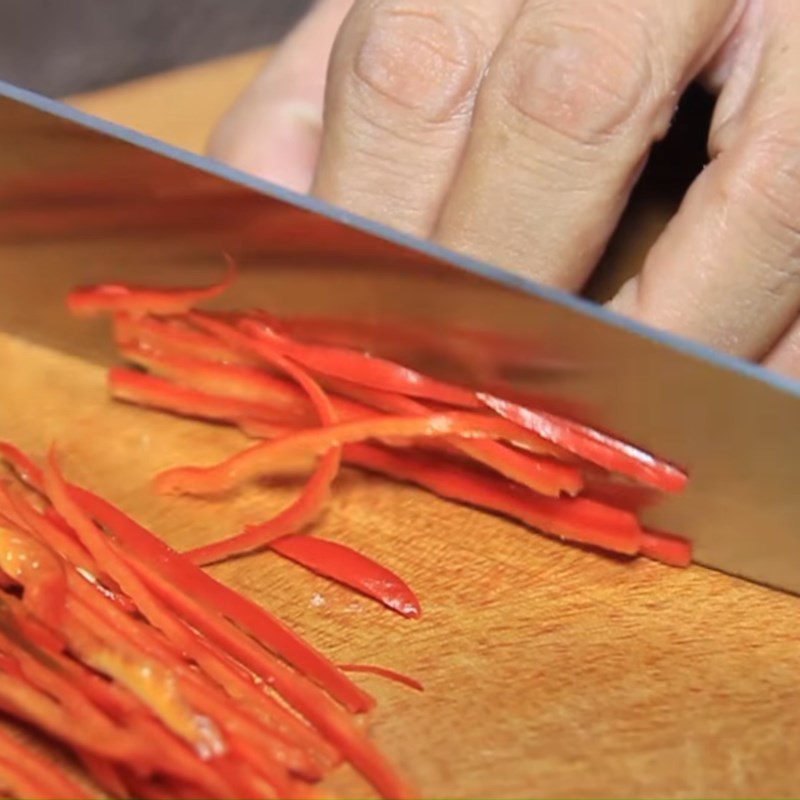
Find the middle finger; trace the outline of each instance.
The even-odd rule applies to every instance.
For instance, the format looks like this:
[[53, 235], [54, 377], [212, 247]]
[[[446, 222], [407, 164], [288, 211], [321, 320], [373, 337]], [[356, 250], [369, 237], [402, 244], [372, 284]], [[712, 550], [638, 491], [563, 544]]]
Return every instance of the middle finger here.
[[477, 99], [472, 133], [457, 177], [434, 235], [441, 243], [565, 289], [578, 290], [596, 263], [616, 223], [652, 143], [665, 132], [682, 89], [700, 69], [732, 27], [738, 3], [734, 0], [527, 0], [497, 52]]
[[458, 163], [469, 129], [475, 97], [493, 52], [518, 9], [521, 0], [358, 0], [340, 31], [330, 65], [322, 147], [313, 188], [314, 194], [365, 216], [421, 236], [429, 235]]

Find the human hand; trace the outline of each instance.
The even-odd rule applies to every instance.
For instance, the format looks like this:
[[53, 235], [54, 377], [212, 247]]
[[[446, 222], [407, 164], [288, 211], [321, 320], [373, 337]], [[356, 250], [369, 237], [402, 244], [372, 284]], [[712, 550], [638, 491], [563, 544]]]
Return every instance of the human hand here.
[[361, 214], [563, 289], [577, 292], [588, 279], [616, 225], [653, 142], [665, 134], [680, 95], [690, 81], [698, 77], [719, 95], [709, 137], [710, 163], [692, 185], [679, 210], [650, 251], [641, 270], [610, 303], [614, 310], [800, 378], [800, 3], [789, 0], [320, 0], [217, 130], [210, 147], [215, 156], [274, 181], [316, 195]]

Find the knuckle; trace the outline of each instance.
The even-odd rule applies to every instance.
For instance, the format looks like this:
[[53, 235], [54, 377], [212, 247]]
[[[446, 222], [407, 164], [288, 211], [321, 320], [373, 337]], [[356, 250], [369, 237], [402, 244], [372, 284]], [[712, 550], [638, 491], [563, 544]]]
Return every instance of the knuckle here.
[[608, 6], [604, 18], [587, 25], [577, 20], [537, 17], [532, 23], [520, 25], [521, 33], [509, 46], [499, 70], [503, 98], [521, 117], [523, 123], [546, 128], [576, 144], [594, 146], [615, 137], [633, 124], [644, 108], [651, 81], [649, 33], [636, 16], [617, 11], [609, 12], [615, 6]]
[[469, 112], [490, 55], [482, 42], [475, 23], [458, 5], [437, 3], [430, 0], [379, 0], [370, 4], [363, 18], [356, 22], [359, 30], [351, 72], [358, 88], [366, 94], [368, 103], [377, 100], [412, 111], [432, 122], [442, 122]]
[[743, 146], [742, 159], [737, 169], [732, 170], [729, 190], [761, 227], [784, 243], [788, 240], [795, 262], [800, 262], [800, 144], [800, 118], [794, 123], [770, 125], [769, 129], [752, 134], [748, 142]]

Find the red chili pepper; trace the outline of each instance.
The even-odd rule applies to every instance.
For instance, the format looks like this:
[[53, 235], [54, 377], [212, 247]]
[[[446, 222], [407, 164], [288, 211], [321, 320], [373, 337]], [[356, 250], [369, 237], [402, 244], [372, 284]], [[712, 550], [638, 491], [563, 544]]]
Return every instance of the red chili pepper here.
[[117, 367], [112, 367], [108, 374], [108, 384], [111, 395], [116, 399], [135, 404], [168, 411], [187, 417], [229, 422], [235, 422], [241, 419], [253, 419], [259, 421], [266, 421], [283, 418], [283, 414], [261, 403], [252, 403], [205, 393], [174, 384], [169, 381], [134, 370]]
[[[349, 718], [309, 683], [276, 661], [271, 667], [270, 682], [283, 697], [300, 713], [308, 719], [340, 749], [348, 761], [357, 769], [383, 794], [390, 797], [407, 797], [412, 795], [408, 787], [394, 772], [379, 752], [361, 736]], [[258, 673], [263, 656], [259, 655], [257, 645], [232, 626], [223, 624], [221, 619], [213, 616], [145, 563], [138, 560], [136, 567], [151, 587], [191, 624], [201, 630], [213, 641]]]
[[330, 493], [330, 487], [340, 468], [341, 452], [338, 448], [324, 455], [317, 469], [297, 499], [280, 513], [263, 523], [246, 527], [244, 533], [184, 552], [186, 556], [197, 565], [205, 565], [220, 561], [230, 557], [254, 551], [274, 542], [278, 538], [301, 530], [317, 518], [322, 511]]
[[665, 564], [677, 567], [688, 567], [692, 562], [692, 543], [685, 539], [671, 534], [644, 529], [641, 550], [642, 555]]
[[611, 471], [633, 478], [643, 483], [668, 491], [676, 492], [683, 489], [688, 479], [685, 473], [676, 467], [626, 443], [589, 428], [548, 413], [536, 411], [490, 395], [478, 393], [477, 397], [500, 416], [578, 456]]
[[210, 286], [198, 288], [166, 288], [162, 289], [124, 284], [105, 284], [89, 287], [78, 288], [69, 293], [67, 303], [69, 310], [75, 315], [87, 317], [111, 312], [116, 313], [123, 312], [134, 316], [148, 314], [170, 315], [186, 312], [200, 302], [218, 297], [232, 285], [237, 277], [238, 269], [235, 262], [226, 255], [226, 272], [220, 281]]
[[444, 497], [507, 515], [541, 531], [565, 539], [628, 555], [635, 555], [641, 549], [642, 532], [634, 515], [581, 497], [557, 499], [539, 496], [529, 490], [493, 476], [483, 475], [465, 466], [448, 463], [434, 457], [408, 453], [397, 453], [371, 445], [349, 444], [345, 450], [347, 462], [422, 486]]
[[73, 491], [83, 509], [107, 529], [112, 531], [125, 550], [150, 563], [158, 566], [159, 571], [176, 587], [226, 616], [242, 629], [293, 665], [301, 672], [322, 685], [337, 700], [354, 712], [364, 712], [374, 705], [374, 701], [350, 681], [324, 656], [299, 637], [282, 622], [258, 605], [220, 583], [108, 502], [91, 492], [73, 487]]
[[319, 574], [341, 583], [377, 600], [403, 616], [415, 618], [421, 616], [419, 601], [408, 585], [396, 574], [369, 558], [342, 544], [312, 536], [286, 536], [270, 542], [270, 548], [286, 558], [304, 566]]
[[[122, 356], [158, 376], [179, 384], [183, 389], [201, 391], [205, 396], [251, 404], [249, 414], [243, 408], [235, 417], [230, 413], [227, 418], [256, 417], [261, 416], [286, 422], [308, 423], [314, 419], [314, 409], [304, 391], [287, 381], [255, 367], [236, 364], [226, 364], [202, 359], [165, 355], [149, 349], [128, 346], [119, 349]], [[330, 401], [340, 419], [355, 419], [375, 416], [376, 412], [360, 403], [341, 397], [329, 396]]]
[[165, 355], [210, 360], [220, 363], [258, 365], [261, 361], [256, 357], [228, 345], [216, 337], [203, 332], [189, 326], [183, 317], [132, 316], [124, 313], [114, 314], [114, 339], [119, 348], [135, 344], [153, 349]]
[[[22, 776], [27, 786], [18, 785], [10, 788], [18, 790], [18, 797], [60, 798], [87, 798], [92, 797], [85, 788], [71, 778], [54, 763], [30, 747], [26, 747], [17, 739], [0, 729], [0, 757], [7, 766], [7, 775], [13, 769], [17, 774]], [[0, 772], [0, 786], [2, 786], [2, 772]]]
[[339, 668], [346, 672], [352, 672], [372, 674], [391, 680], [409, 687], [420, 692], [424, 691], [424, 687], [422, 683], [411, 677], [398, 672], [394, 670], [379, 666], [363, 664], [340, 664]]
[[246, 319], [239, 323], [240, 329], [257, 341], [268, 343], [280, 352], [313, 371], [326, 376], [347, 380], [353, 383], [385, 391], [431, 400], [465, 408], [476, 408], [480, 406], [473, 392], [436, 380], [414, 370], [384, 359], [372, 357], [356, 350], [318, 345], [307, 345], [282, 337], [262, 322], [252, 319]]
[[514, 438], [530, 447], [542, 447], [546, 452], [551, 446], [542, 442], [541, 437], [520, 430], [513, 424], [500, 419], [467, 412], [452, 412], [424, 417], [388, 416], [307, 430], [279, 440], [257, 444], [212, 467], [182, 467], [168, 470], [157, 476], [155, 484], [158, 492], [201, 494], [223, 492], [231, 489], [245, 481], [274, 470], [285, 462], [295, 463], [300, 459], [318, 455], [332, 447], [370, 439], [424, 437], [478, 436], [497, 438]]
[[66, 579], [63, 564], [50, 549], [29, 535], [0, 527], [0, 554], [3, 571], [24, 587], [25, 603], [33, 613], [49, 624], [57, 626], [62, 619], [66, 594]]

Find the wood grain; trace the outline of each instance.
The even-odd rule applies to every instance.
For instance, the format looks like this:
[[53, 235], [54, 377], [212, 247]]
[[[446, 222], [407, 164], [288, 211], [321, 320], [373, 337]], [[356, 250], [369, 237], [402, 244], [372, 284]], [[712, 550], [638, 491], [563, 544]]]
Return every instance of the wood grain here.
[[[423, 620], [406, 621], [351, 593], [266, 553], [217, 567], [214, 574], [274, 610], [336, 659], [377, 663], [411, 673], [427, 686], [422, 695], [366, 675], [355, 678], [379, 697], [379, 707], [371, 719], [371, 734], [427, 797], [695, 797], [796, 796], [800, 788], [800, 647], [795, 620], [800, 600], [699, 568], [681, 571], [642, 561], [623, 563], [553, 542], [507, 521], [434, 498], [418, 490], [349, 471], [342, 476], [318, 532], [363, 550], [400, 572], [418, 592], [424, 608]], [[103, 372], [97, 367], [5, 336], [0, 339], [0, 434], [39, 454], [55, 440], [71, 477], [106, 494], [180, 548], [237, 531], [243, 523], [270, 514], [291, 496], [292, 487], [254, 486], [223, 500], [160, 499], [151, 492], [148, 480], [157, 469], [178, 463], [214, 461], [244, 443], [233, 431], [113, 404], [106, 399]], [[139, 91], [135, 86], [109, 96], [109, 116], [131, 111], [126, 121], [151, 133], [162, 118], [153, 98], [170, 95], [176, 85], [165, 79]], [[345, 770], [330, 785], [345, 794], [359, 794], [364, 788]], [[185, 130], [177, 128], [164, 138], [192, 145]], [[132, 115], [138, 99], [145, 98], [139, 125]], [[92, 100], [93, 111], [103, 114], [103, 95]], [[641, 252], [642, 241], [630, 241], [632, 252]], [[224, 85], [225, 64], [214, 79]], [[192, 107], [203, 99], [193, 91]], [[194, 85], [184, 74], [181, 86]]]

